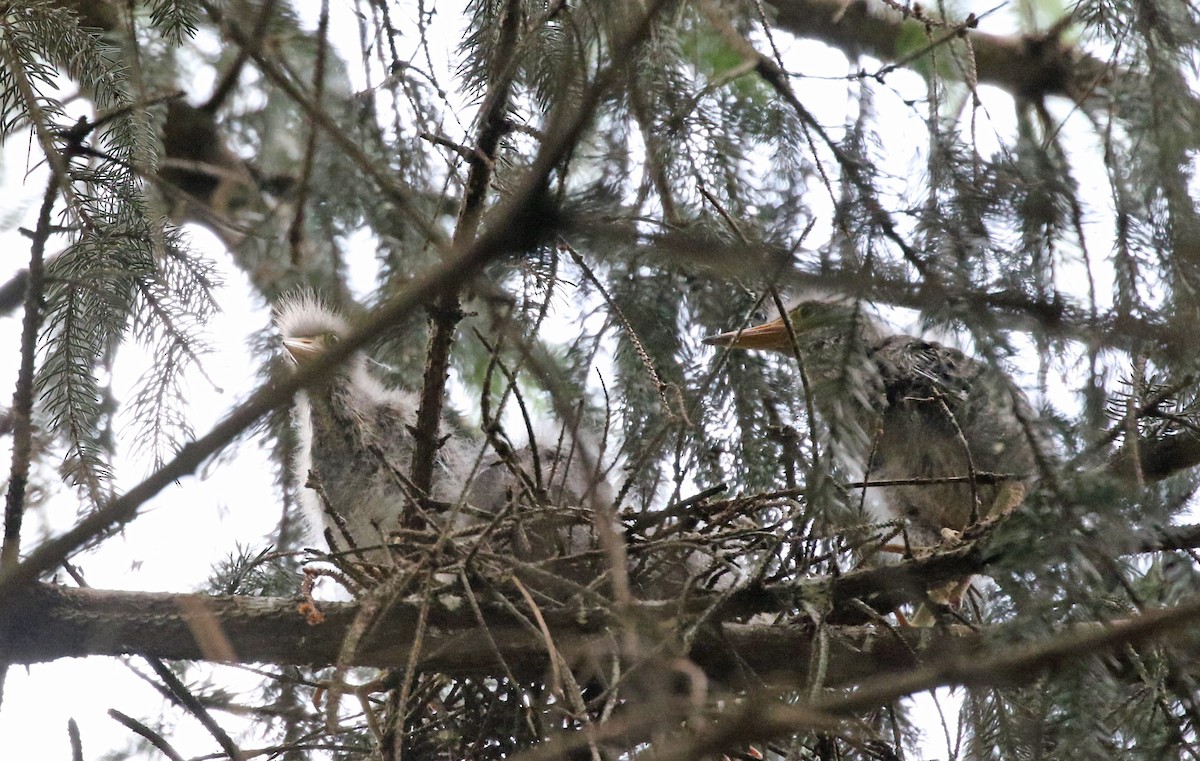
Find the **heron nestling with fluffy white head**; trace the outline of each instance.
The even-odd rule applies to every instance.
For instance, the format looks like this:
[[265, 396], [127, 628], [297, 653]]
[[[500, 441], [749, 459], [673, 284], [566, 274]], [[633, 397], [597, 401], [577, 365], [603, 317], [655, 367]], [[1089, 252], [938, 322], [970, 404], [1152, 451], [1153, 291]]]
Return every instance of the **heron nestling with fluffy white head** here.
[[[416, 442], [412, 433], [418, 410], [418, 398], [408, 390], [383, 386], [372, 373], [372, 359], [358, 350], [320, 383], [296, 395], [292, 416], [298, 442], [292, 465], [293, 481], [311, 529], [328, 529], [336, 542], [344, 543], [331, 511], [341, 517], [356, 547], [377, 547], [398, 527], [401, 513], [414, 497], [408, 475]], [[548, 499], [552, 507], [585, 503], [593, 497], [611, 501], [611, 488], [594, 462], [579, 451], [580, 442], [572, 435], [527, 445], [512, 453], [507, 462], [488, 452], [482, 438], [470, 436], [453, 421], [442, 420], [443, 433], [430, 498], [457, 516], [456, 527], [508, 510], [516, 523], [507, 543], [515, 556], [529, 562], [581, 553], [594, 546], [588, 517], [547, 517], [542, 503]], [[276, 322], [288, 360], [297, 368], [320, 359], [331, 346], [349, 333], [350, 326], [342, 316], [309, 291], [284, 298], [276, 310]], [[530, 494], [527, 486], [541, 473], [540, 494]], [[435, 522], [446, 528], [442, 515], [434, 515]], [[368, 553], [371, 560], [383, 560], [381, 553]]]
[[[411, 429], [416, 419], [419, 399], [407, 390], [385, 387], [371, 373], [366, 352], [357, 351], [323, 381], [296, 395], [293, 412], [298, 444], [292, 466], [294, 482], [309, 524], [318, 531], [327, 526], [335, 538], [341, 535], [318, 490], [309, 486], [312, 471], [332, 510], [344, 519], [348, 533], [358, 547], [375, 547], [383, 542], [388, 532], [399, 529], [398, 519], [406, 503], [415, 497], [405, 482], [415, 445]], [[349, 333], [350, 326], [344, 318], [311, 292], [301, 292], [281, 300], [275, 319], [288, 358], [297, 368], [320, 359], [331, 346]], [[445, 477], [449, 473], [461, 474], [470, 469], [469, 442], [452, 432], [437, 451], [438, 467], [431, 498], [444, 501], [457, 499], [464, 484], [458, 483], [458, 492], [451, 494], [456, 479]]]

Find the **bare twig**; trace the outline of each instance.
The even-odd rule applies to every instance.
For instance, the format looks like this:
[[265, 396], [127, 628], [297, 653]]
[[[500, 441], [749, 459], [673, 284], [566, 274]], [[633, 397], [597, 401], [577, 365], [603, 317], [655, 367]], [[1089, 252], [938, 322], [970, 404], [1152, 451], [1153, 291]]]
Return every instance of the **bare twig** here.
[[[306, 206], [311, 185], [316, 152], [318, 130], [315, 126], [309, 125], [295, 205], [295, 212], [288, 230], [288, 238], [293, 266], [299, 266], [302, 259], [302, 246], [305, 239], [305, 224]], [[322, 107], [325, 85], [325, 71], [329, 45], [328, 33], [329, 19], [329, 0], [322, 0], [316, 38], [317, 49], [313, 75], [313, 101], [318, 108]], [[244, 61], [247, 49], [243, 47], [239, 52], [238, 62]], [[264, 10], [259, 19], [265, 19], [269, 3], [264, 5]], [[262, 39], [256, 28], [255, 39]]]
[[175, 750], [165, 738], [139, 721], [115, 709], [109, 709], [108, 714], [109, 716], [148, 741], [171, 761], [186, 761], [183, 757]]
[[172, 701], [179, 705], [193, 715], [217, 742], [231, 761], [243, 761], [246, 757], [220, 725], [216, 721], [200, 701], [159, 658], [147, 657], [146, 661], [162, 681]]

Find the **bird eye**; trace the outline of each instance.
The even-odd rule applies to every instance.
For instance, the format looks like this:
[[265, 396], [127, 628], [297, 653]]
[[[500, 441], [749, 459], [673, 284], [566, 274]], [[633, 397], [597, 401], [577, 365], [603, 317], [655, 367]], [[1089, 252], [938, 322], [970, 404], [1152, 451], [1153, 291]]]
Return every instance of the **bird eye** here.
[[335, 344], [338, 342], [339, 338], [337, 334], [333, 332], [327, 332], [323, 337], [325, 344], [330, 346]]

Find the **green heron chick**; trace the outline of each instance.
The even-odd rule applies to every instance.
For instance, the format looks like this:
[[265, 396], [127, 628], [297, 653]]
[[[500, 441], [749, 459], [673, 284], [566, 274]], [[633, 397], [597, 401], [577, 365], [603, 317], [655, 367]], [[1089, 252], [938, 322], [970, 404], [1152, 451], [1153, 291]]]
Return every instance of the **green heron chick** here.
[[[889, 517], [907, 520], [912, 540], [919, 545], [935, 545], [947, 530], [961, 532], [974, 516], [985, 517], [1013, 509], [1024, 496], [1024, 485], [1035, 470], [1034, 452], [1021, 419], [1030, 420], [1033, 415], [1025, 395], [1001, 372], [952, 348], [915, 337], [890, 333], [855, 301], [838, 297], [800, 302], [788, 315], [809, 381], [813, 405], [825, 418], [849, 423], [849, 457], [868, 481], [934, 482], [884, 486], [883, 501]], [[725, 347], [771, 350], [793, 356], [795, 351], [783, 318], [765, 324], [707, 338], [704, 343]], [[1015, 477], [1008, 480], [993, 478], [996, 473]], [[964, 479], [956, 482], [935, 482], [945, 478]]]
[[[377, 547], [388, 533], [399, 528], [398, 519], [407, 500], [412, 500], [407, 477], [415, 444], [411, 431], [418, 411], [418, 398], [407, 390], [385, 387], [372, 375], [368, 355], [356, 351], [326, 379], [296, 395], [293, 412], [298, 443], [292, 464], [294, 482], [311, 529], [328, 528], [340, 542], [341, 533], [318, 491], [310, 486], [310, 471], [314, 471], [331, 509], [343, 519], [350, 536], [358, 547]], [[350, 331], [346, 320], [311, 293], [302, 292], [282, 301], [275, 318], [288, 357], [296, 368], [318, 360], [330, 347]], [[469, 467], [470, 444], [453, 430], [438, 451], [438, 465], [431, 496], [435, 500], [456, 501], [463, 486], [446, 473], [464, 473]]]
[[[388, 532], [399, 528], [397, 520], [411, 495], [407, 479], [415, 443], [411, 432], [418, 410], [418, 398], [407, 390], [384, 387], [371, 372], [372, 361], [362, 352], [356, 352], [325, 380], [295, 397], [293, 421], [299, 442], [292, 462], [293, 480], [310, 526], [318, 531], [328, 527], [336, 541], [342, 535], [316, 488], [310, 488], [310, 471], [315, 471], [330, 508], [343, 519], [357, 547], [378, 546]], [[441, 427], [447, 437], [441, 445], [430, 497], [436, 502], [457, 506], [455, 528], [483, 521], [513, 506], [515, 530], [511, 539], [500, 537], [516, 557], [530, 562], [579, 553], [592, 548], [590, 512], [551, 515], [562, 507], [586, 505], [592, 497], [611, 502], [612, 491], [605, 477], [584, 454], [577, 437], [563, 435], [561, 445], [549, 439], [522, 447], [511, 454], [511, 465], [490, 454], [479, 455], [484, 443], [463, 433], [455, 423], [446, 419]], [[296, 368], [318, 359], [350, 329], [346, 320], [311, 293], [303, 292], [282, 301], [275, 318], [288, 357]], [[527, 493], [531, 484], [540, 494]]]
[[[442, 430], [449, 435], [440, 448], [431, 499], [456, 508], [455, 529], [489, 522], [492, 517], [506, 512], [510, 528], [491, 535], [492, 550], [527, 563], [541, 563], [573, 585], [588, 585], [603, 572], [590, 504], [611, 503], [614, 494], [603, 470], [594, 461], [596, 450], [587, 434], [546, 437], [513, 451], [506, 460], [491, 454], [479, 455], [485, 444], [461, 431], [452, 421], [443, 421]], [[322, 382], [296, 395], [293, 421], [299, 443], [292, 462], [293, 481], [310, 526], [318, 532], [325, 527], [340, 542], [341, 532], [317, 489], [309, 487], [313, 470], [330, 508], [342, 518], [357, 547], [375, 547], [398, 526], [398, 518], [411, 496], [406, 482], [415, 443], [411, 431], [417, 414], [418, 398], [407, 390], [384, 387], [371, 373], [371, 361], [364, 352], [356, 352]], [[288, 357], [296, 368], [317, 360], [350, 329], [347, 321], [311, 293], [302, 293], [282, 301], [275, 318]], [[638, 582], [647, 587], [666, 573], [657, 570]], [[372, 551], [366, 557], [378, 561], [384, 557]]]

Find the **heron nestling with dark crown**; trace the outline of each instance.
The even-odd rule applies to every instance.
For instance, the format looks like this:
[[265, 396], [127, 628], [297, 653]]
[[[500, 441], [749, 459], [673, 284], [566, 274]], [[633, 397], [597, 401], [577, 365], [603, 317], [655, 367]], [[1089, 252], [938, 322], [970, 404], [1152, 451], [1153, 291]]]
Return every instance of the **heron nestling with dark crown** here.
[[[1025, 395], [1001, 372], [952, 348], [911, 336], [891, 333], [865, 312], [860, 301], [830, 297], [800, 301], [784, 319], [704, 339], [709, 344], [725, 347], [770, 350], [793, 356], [798, 349], [809, 377], [814, 406], [819, 414], [849, 421], [855, 438], [852, 455], [866, 480], [884, 482], [884, 504], [891, 517], [907, 520], [913, 541], [919, 545], [936, 545], [947, 531], [961, 532], [974, 516], [982, 518], [1006, 512], [1021, 503], [1025, 485], [1035, 471], [1034, 451], [1023, 421], [1033, 416]], [[795, 337], [795, 347], [788, 329], [789, 322]]]

